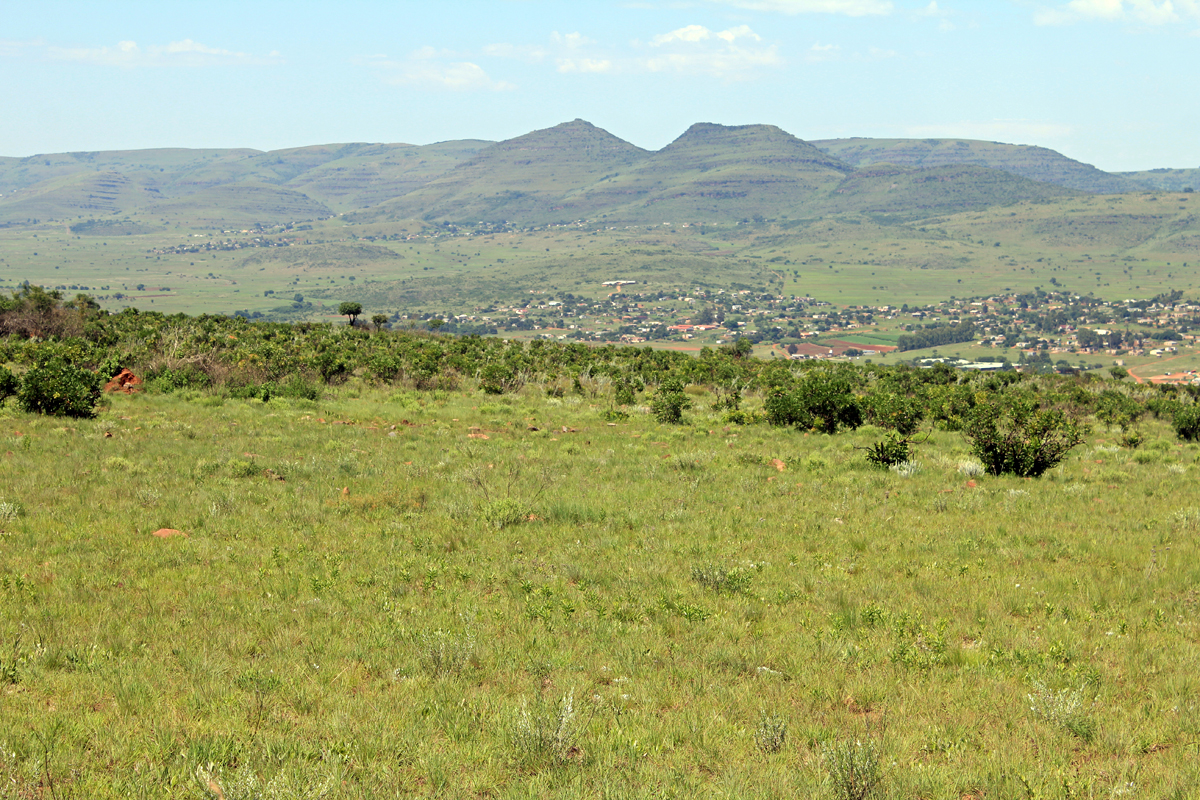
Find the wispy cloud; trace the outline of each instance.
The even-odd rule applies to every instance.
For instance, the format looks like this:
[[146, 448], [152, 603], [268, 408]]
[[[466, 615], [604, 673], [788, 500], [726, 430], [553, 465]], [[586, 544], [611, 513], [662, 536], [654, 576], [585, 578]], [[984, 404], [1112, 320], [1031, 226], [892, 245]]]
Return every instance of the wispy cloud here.
[[383, 56], [373, 56], [362, 61], [380, 72], [385, 83], [430, 91], [469, 92], [480, 91], [505, 91], [515, 89], [513, 84], [492, 79], [481, 66], [471, 61], [461, 60], [449, 51], [440, 51], [430, 47], [423, 47], [401, 60], [393, 60]]
[[710, 0], [714, 2], [750, 10], [784, 13], [789, 15], [815, 13], [839, 14], [853, 16], [886, 15], [892, 13], [895, 5], [889, 0]]
[[190, 39], [185, 39], [162, 45], [150, 45], [143, 47], [131, 40], [120, 41], [115, 46], [83, 47], [71, 47], [55, 45], [41, 45], [30, 51], [47, 59], [102, 66], [112, 66], [129, 68], [148, 67], [197, 67], [227, 65], [255, 65], [279, 63], [283, 60], [277, 51], [264, 56], [260, 56], [209, 46]]
[[672, 31], [652, 37], [646, 54], [633, 59], [632, 66], [641, 71], [708, 75], [726, 80], [745, 79], [756, 69], [779, 66], [783, 63], [775, 45], [763, 45], [761, 37], [745, 24], [722, 31], [713, 31], [701, 25], [689, 25]]
[[1161, 25], [1179, 22], [1186, 18], [1200, 19], [1200, 0], [1072, 0], [1064, 4], [1039, 9], [1033, 17], [1037, 25], [1061, 25], [1084, 21], [1114, 21], [1133, 22], [1145, 25]]
[[545, 46], [494, 44], [482, 49], [485, 56], [519, 59], [531, 64], [547, 60], [562, 74], [624, 74], [653, 73], [687, 75], [706, 75], [729, 81], [747, 79], [759, 68], [779, 66], [783, 63], [775, 45], [764, 44], [762, 37], [745, 24], [718, 31], [694, 24], [652, 36], [646, 41], [636, 41], [624, 46], [604, 46], [578, 32], [567, 33], [553, 32]]
[[947, 31], [954, 30], [956, 26], [951, 20], [952, 12], [941, 7], [936, 0], [931, 0], [928, 5], [916, 11], [915, 14], [920, 17], [935, 19], [939, 21], [938, 26], [940, 30]]

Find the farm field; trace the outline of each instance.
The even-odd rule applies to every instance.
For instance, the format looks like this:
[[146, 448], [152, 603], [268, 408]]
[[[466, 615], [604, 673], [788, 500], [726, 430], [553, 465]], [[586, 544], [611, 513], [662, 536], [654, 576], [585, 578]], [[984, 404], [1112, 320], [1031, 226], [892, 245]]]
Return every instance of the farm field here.
[[[851, 797], [836, 782], [850, 764], [879, 779], [879, 797], [1188, 797], [1200, 779], [1196, 677], [1200, 672], [1197, 445], [1179, 442], [1165, 421], [1145, 420], [1141, 448], [1128, 450], [1101, 424], [1057, 467], [1038, 480], [982, 475], [962, 434], [934, 429], [903, 471], [872, 468], [862, 450], [884, 433], [869, 426], [835, 436], [725, 421], [705, 387], [691, 386], [683, 425], [658, 424], [639, 397], [629, 418], [612, 421], [610, 387], [602, 380], [556, 398], [539, 382], [503, 395], [484, 395], [470, 379], [454, 390], [419, 391], [352, 380], [307, 399], [236, 400], [217, 390], [109, 396], [95, 420], [39, 417], [0, 405], [0, 794], [7, 797], [217, 796], [383, 797]], [[750, 392], [743, 407], [758, 410], [763, 397]]]

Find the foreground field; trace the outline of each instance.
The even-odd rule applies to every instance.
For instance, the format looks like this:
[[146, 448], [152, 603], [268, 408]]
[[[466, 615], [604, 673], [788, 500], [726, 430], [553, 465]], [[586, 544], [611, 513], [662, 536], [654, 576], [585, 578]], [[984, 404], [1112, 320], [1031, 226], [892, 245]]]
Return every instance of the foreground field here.
[[539, 384], [508, 395], [371, 389], [353, 381], [312, 400], [244, 401], [195, 392], [117, 396], [97, 419], [62, 421], [0, 409], [0, 797], [323, 797], [849, 797], [875, 775], [882, 798], [1191, 797], [1200, 780], [1196, 678], [1200, 671], [1197, 445], [1180, 446], [1164, 422], [1146, 422], [1142, 450], [1122, 450], [1102, 428], [1041, 480], [980, 475], [960, 434], [935, 431], [903, 471], [871, 469], [860, 449], [882, 435], [871, 427], [835, 436], [723, 423], [699, 388], [684, 426], [660, 426], [644, 410], [610, 424], [604, 396], [549, 397]]

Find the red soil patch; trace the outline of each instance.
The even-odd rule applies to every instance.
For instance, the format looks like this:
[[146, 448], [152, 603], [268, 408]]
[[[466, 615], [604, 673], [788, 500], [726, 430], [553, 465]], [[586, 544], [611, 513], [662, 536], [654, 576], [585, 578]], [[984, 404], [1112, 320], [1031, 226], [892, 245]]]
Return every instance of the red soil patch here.
[[127, 369], [123, 369], [105, 384], [103, 388], [104, 392], [119, 392], [129, 394], [139, 391], [142, 380]]

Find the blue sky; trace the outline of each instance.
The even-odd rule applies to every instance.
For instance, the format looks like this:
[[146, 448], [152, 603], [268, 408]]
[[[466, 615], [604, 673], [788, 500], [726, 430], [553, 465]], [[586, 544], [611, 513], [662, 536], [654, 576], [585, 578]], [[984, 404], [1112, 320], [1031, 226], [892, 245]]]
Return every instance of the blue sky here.
[[1110, 171], [1200, 165], [1200, 0], [639, 0], [635, 2], [504, 0], [469, 2], [160, 2], [54, 2], [6, 4], [0, 28], [0, 155], [160, 147], [247, 147], [264, 150], [320, 143], [363, 141], [427, 143], [452, 139], [503, 139], [580, 117], [646, 149], [659, 149], [695, 122], [775, 124], [803, 139], [846, 137], [960, 137], [1042, 145]]

